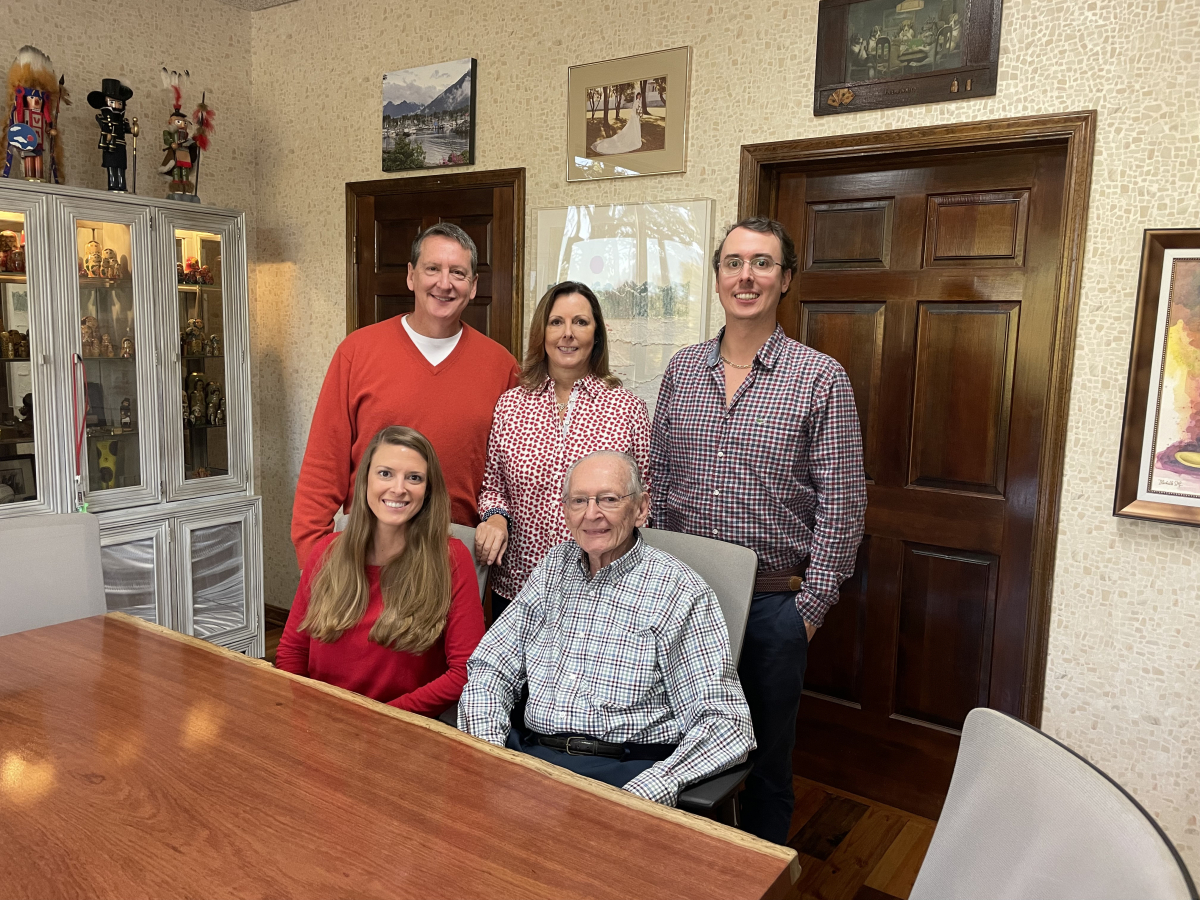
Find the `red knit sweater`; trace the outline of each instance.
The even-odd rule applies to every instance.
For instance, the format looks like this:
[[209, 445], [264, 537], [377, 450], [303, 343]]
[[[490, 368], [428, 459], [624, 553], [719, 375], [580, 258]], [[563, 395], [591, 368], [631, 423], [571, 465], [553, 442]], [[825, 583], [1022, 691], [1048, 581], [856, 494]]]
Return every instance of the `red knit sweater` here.
[[320, 567], [321, 553], [338, 537], [333, 534], [318, 542], [312, 557], [308, 560], [277, 651], [276, 666], [282, 670], [324, 681], [408, 711], [434, 717], [458, 702], [467, 678], [466, 662], [484, 634], [484, 621], [475, 570], [468, 550], [458, 539], [449, 539], [452, 580], [452, 598], [444, 633], [421, 655], [392, 650], [368, 640], [369, 632], [383, 610], [379, 566], [366, 566], [371, 590], [367, 609], [360, 622], [331, 643], [323, 643], [297, 630], [309, 607], [311, 581]]
[[413, 343], [398, 316], [351, 332], [336, 350], [317, 401], [294, 500], [291, 536], [302, 568], [318, 540], [331, 532], [337, 508], [350, 505], [354, 476], [363, 451], [377, 432], [388, 425], [405, 425], [424, 433], [437, 452], [452, 503], [452, 521], [467, 525], [478, 524], [476, 504], [484, 472], [487, 442], [498, 397], [517, 383], [518, 368], [512, 355], [502, 346], [464, 323], [461, 337], [451, 354], [437, 366], [432, 366]]

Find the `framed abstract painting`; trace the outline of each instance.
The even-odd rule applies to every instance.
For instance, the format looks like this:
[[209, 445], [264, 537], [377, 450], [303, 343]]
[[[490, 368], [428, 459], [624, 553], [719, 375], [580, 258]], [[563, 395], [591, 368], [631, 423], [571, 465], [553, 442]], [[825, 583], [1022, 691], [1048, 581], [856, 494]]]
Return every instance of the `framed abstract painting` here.
[[1168, 229], [1145, 231], [1114, 508], [1114, 515], [1189, 525], [1200, 526], [1200, 230]]
[[686, 151], [690, 57], [690, 48], [685, 47], [568, 68], [567, 182], [682, 172], [686, 171]]

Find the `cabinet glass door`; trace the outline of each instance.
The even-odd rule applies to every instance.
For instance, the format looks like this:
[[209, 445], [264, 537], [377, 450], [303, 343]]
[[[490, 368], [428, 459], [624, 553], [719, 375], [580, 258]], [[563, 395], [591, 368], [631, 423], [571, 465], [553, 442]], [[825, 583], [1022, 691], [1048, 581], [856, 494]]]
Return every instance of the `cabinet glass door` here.
[[84, 459], [80, 466], [86, 470], [84, 488], [91, 497], [122, 488], [138, 487], [144, 484], [144, 457], [155, 449], [142, 438], [138, 368], [139, 348], [137, 313], [134, 298], [132, 227], [127, 224], [77, 219], [76, 224], [76, 255], [78, 264], [80, 349], [82, 364], [80, 411], [85, 430]]
[[0, 204], [0, 506], [39, 501], [37, 485], [39, 466], [33, 411], [35, 403], [45, 402], [46, 397], [36, 396], [32, 369], [30, 299], [26, 270], [26, 217], [22, 212], [6, 211]]
[[183, 432], [183, 479], [189, 481], [230, 474], [229, 403], [236, 398], [228, 397], [225, 360], [226, 336], [222, 270], [222, 238], [220, 234], [176, 228], [174, 234], [177, 289], [177, 316], [182, 380], [179, 406]]

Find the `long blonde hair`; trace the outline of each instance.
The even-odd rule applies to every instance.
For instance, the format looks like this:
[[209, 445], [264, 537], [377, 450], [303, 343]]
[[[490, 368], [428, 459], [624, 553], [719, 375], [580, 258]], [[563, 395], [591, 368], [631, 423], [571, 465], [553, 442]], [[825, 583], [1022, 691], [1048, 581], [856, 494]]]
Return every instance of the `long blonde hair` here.
[[413, 449], [424, 458], [428, 470], [425, 499], [421, 508], [406, 524], [404, 552], [384, 565], [380, 574], [383, 610], [368, 636], [371, 641], [394, 650], [422, 654], [443, 634], [451, 600], [451, 579], [449, 551], [450, 500], [438, 458], [429, 440], [416, 430], [401, 426], [388, 426], [375, 435], [363, 453], [356, 474], [353, 498], [345, 531], [328, 546], [311, 587], [309, 608], [298, 629], [323, 642], [332, 643], [361, 620], [369, 603], [369, 583], [366, 572], [366, 555], [375, 534], [377, 519], [367, 501], [367, 487], [374, 454], [383, 443]]
[[519, 378], [520, 385], [528, 391], [540, 389], [548, 375], [548, 366], [545, 348], [545, 331], [555, 303], [559, 297], [577, 293], [584, 297], [591, 307], [594, 323], [594, 342], [589, 358], [589, 373], [601, 379], [609, 388], [621, 386], [621, 380], [610, 372], [608, 352], [608, 335], [600, 303], [594, 292], [586, 285], [579, 282], [565, 281], [550, 287], [541, 299], [532, 317], [529, 339]]

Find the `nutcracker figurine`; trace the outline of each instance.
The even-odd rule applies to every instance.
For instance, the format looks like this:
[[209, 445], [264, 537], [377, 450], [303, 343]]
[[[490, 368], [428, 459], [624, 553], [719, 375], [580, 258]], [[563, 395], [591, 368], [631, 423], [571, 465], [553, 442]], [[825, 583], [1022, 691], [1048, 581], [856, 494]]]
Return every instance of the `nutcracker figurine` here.
[[101, 131], [98, 147], [102, 152], [102, 165], [107, 171], [109, 192], [127, 192], [126, 179], [127, 157], [125, 135], [133, 132], [125, 116], [125, 105], [132, 96], [132, 90], [116, 79], [104, 78], [101, 90], [90, 92], [87, 98], [89, 105], [98, 110], [96, 117]]
[[193, 189], [191, 181], [191, 172], [198, 158], [199, 149], [190, 133], [190, 122], [180, 108], [181, 96], [178, 87], [173, 87], [175, 99], [174, 109], [168, 118], [167, 129], [163, 131], [164, 157], [159, 172], [170, 177], [170, 191], [167, 199], [191, 200]]
[[9, 177], [15, 155], [21, 156], [22, 176], [30, 181], [63, 182], [62, 154], [56, 126], [59, 107], [62, 102], [71, 104], [61, 78], [56, 81], [50, 59], [36, 47], [26, 46], [21, 48], [9, 71], [4, 141], [6, 150], [2, 176]]

